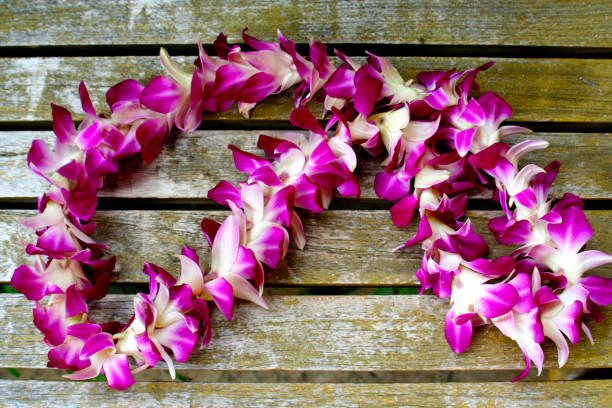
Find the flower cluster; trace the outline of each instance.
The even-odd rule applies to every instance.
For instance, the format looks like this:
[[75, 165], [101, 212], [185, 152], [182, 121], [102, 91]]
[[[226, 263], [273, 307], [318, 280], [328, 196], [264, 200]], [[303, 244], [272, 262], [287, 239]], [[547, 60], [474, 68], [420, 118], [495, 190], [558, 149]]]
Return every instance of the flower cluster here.
[[[139, 293], [134, 300], [134, 314], [127, 324], [94, 322], [88, 313], [87, 301], [105, 297], [116, 258], [103, 259], [104, 246], [91, 239], [96, 224], [91, 221], [97, 206], [97, 193], [103, 186], [105, 176], [117, 171], [121, 159], [138, 154], [148, 163], [155, 159], [174, 128], [187, 132], [198, 127], [203, 113], [227, 110], [236, 102], [244, 114], [269, 95], [280, 92], [303, 80], [296, 92], [296, 104], [305, 104], [319, 90], [332, 70], [323, 44], [312, 42], [310, 61], [297, 54], [293, 43], [279, 35], [280, 44], [259, 41], [243, 33], [244, 40], [253, 50], [244, 52], [237, 46], [230, 47], [222, 34], [215, 43], [219, 58], [208, 57], [202, 46], [192, 74], [183, 73], [162, 48], [161, 59], [170, 76], [158, 76], [144, 86], [130, 78], [110, 88], [106, 95], [111, 112], [109, 117], [97, 114], [83, 82], [79, 89], [85, 119], [76, 127], [69, 111], [52, 103], [53, 129], [57, 139], [54, 151], [41, 140], [34, 141], [28, 155], [28, 167], [51, 184], [51, 190], [39, 198], [38, 216], [19, 220], [24, 225], [37, 231], [37, 243], [26, 245], [26, 253], [36, 256], [33, 266], [23, 265], [15, 270], [11, 282], [13, 287], [35, 302], [34, 321], [50, 348], [48, 366], [71, 370], [70, 379], [88, 379], [104, 373], [111, 388], [124, 389], [133, 383], [133, 373], [155, 366], [162, 359], [175, 377], [172, 355], [177, 362], [184, 362], [199, 342], [203, 347], [212, 339], [208, 301], [212, 301], [228, 319], [232, 318], [234, 299], [241, 298], [267, 308], [262, 296], [265, 269], [273, 270], [287, 252], [291, 235], [300, 248], [306, 244], [301, 222], [294, 206], [321, 212], [328, 206], [334, 189], [347, 196], [359, 195], [359, 189], [352, 173], [356, 164], [355, 154], [345, 138], [328, 135], [309, 111], [301, 107], [291, 117], [295, 124], [311, 131], [309, 135], [289, 133], [278, 139], [261, 135], [259, 144], [271, 160], [261, 158], [232, 147], [237, 168], [249, 174], [249, 181], [236, 188], [224, 180], [210, 192], [210, 198], [231, 208], [232, 214], [220, 224], [205, 218], [200, 226], [211, 247], [211, 264], [208, 271], [203, 271], [195, 251], [185, 246], [180, 256], [181, 270], [177, 280], [160, 266], [146, 263], [143, 272], [149, 276], [149, 294]], [[128, 356], [137, 366], [131, 369]]]
[[[420, 218], [416, 234], [398, 249], [421, 242], [424, 253], [421, 268], [416, 272], [423, 290], [430, 289], [440, 298], [450, 297], [451, 307], [446, 317], [445, 334], [451, 348], [458, 353], [465, 351], [471, 342], [473, 327], [491, 323], [519, 345], [525, 356], [526, 368], [515, 380], [527, 376], [532, 360], [540, 372], [544, 358], [540, 344], [546, 336], [557, 345], [559, 366], [567, 361], [569, 350], [565, 336], [575, 345], [582, 330], [591, 338], [585, 320], [603, 318], [598, 307], [612, 304], [612, 280], [596, 276], [582, 276], [587, 270], [612, 261], [612, 256], [598, 251], [580, 251], [594, 233], [581, 209], [583, 201], [568, 193], [552, 207], [548, 192], [561, 164], [555, 161], [544, 168], [531, 164], [519, 169], [519, 161], [527, 152], [547, 147], [545, 140], [526, 140], [512, 147], [500, 141], [504, 136], [531, 132], [519, 126], [499, 126], [512, 112], [510, 106], [498, 95], [488, 91], [477, 98], [470, 97], [470, 89], [478, 89], [474, 81], [478, 73], [489, 68], [491, 63], [464, 72], [421, 72], [415, 82], [405, 82], [386, 59], [370, 55], [367, 65], [359, 66], [342, 55], [343, 65], [325, 86], [330, 109], [349, 131], [355, 143], [374, 155], [385, 153], [384, 170], [375, 176], [375, 192], [381, 198], [395, 202], [390, 211], [393, 222], [400, 227], [408, 226], [415, 210], [419, 210]], [[511, 255], [489, 260], [483, 258], [489, 249], [485, 240], [473, 231], [472, 224], [465, 214], [468, 193], [479, 192], [491, 188], [504, 213], [491, 221], [488, 226], [501, 244], [521, 245]]]
[[[556, 161], [543, 169], [532, 164], [519, 169], [518, 160], [527, 152], [547, 146], [545, 142], [528, 140], [511, 147], [500, 141], [505, 136], [529, 131], [517, 126], [499, 126], [512, 112], [505, 100], [491, 92], [472, 98], [476, 75], [492, 66], [492, 62], [468, 71], [422, 72], [414, 81], [405, 81], [387, 59], [370, 55], [363, 66], [337, 51], [340, 65], [336, 68], [328, 58], [325, 44], [311, 41], [307, 58], [297, 53], [295, 44], [279, 34], [279, 43], [259, 41], [243, 32], [244, 41], [252, 50], [229, 45], [222, 33], [214, 43], [217, 57], [208, 56], [201, 45], [192, 72], [183, 72], [162, 48], [161, 60], [169, 76], [158, 76], [144, 85], [130, 78], [115, 85], [106, 94], [111, 116], [97, 114], [83, 82], [79, 89], [85, 119], [76, 127], [68, 110], [52, 104], [53, 130], [57, 138], [54, 151], [40, 140], [34, 141], [28, 155], [28, 167], [51, 184], [50, 191], [39, 198], [38, 215], [20, 221], [36, 231], [37, 242], [26, 245], [26, 252], [35, 256], [34, 265], [17, 267], [10, 284], [35, 303], [34, 320], [50, 349], [48, 366], [72, 370], [71, 379], [88, 379], [104, 373], [111, 388], [123, 389], [134, 383], [132, 373], [151, 368], [163, 359], [174, 379], [174, 361], [184, 362], [199, 343], [202, 348], [211, 340], [210, 307], [213, 303], [231, 320], [236, 297], [267, 307], [262, 295], [264, 279], [286, 255], [291, 238], [302, 249], [306, 239], [296, 207], [318, 212], [327, 208], [334, 194], [356, 198], [361, 193], [353, 172], [358, 164], [353, 144], [375, 156], [385, 154], [382, 171], [375, 177], [375, 193], [381, 198], [396, 202], [391, 209], [392, 221], [401, 228], [409, 225], [416, 208], [420, 215], [417, 234], [399, 248], [421, 242], [425, 254], [417, 274], [423, 288], [451, 301], [444, 332], [453, 351], [462, 352], [470, 345], [473, 327], [491, 323], [516, 342], [525, 355], [526, 375], [532, 360], [540, 370], [544, 359], [540, 344], [546, 336], [557, 344], [560, 366], [566, 362], [569, 351], [565, 337], [575, 344], [583, 330], [590, 336], [584, 321], [603, 318], [597, 306], [612, 304], [612, 280], [583, 273], [612, 260], [611, 256], [598, 251], [580, 251], [592, 235], [579, 198], [568, 194], [553, 206], [547, 194], [560, 166]], [[104, 177], [118, 170], [120, 159], [138, 154], [149, 164], [175, 129], [188, 132], [200, 126], [202, 113], [228, 110], [235, 102], [246, 117], [257, 102], [294, 86], [296, 108], [290, 116], [291, 123], [307, 132], [288, 132], [277, 138], [261, 135], [257, 143], [267, 158], [230, 146], [237, 169], [249, 175], [247, 181], [236, 186], [222, 180], [207, 196], [232, 211], [222, 223], [205, 218], [200, 227], [212, 250], [210, 267], [203, 270], [196, 252], [186, 246], [179, 257], [181, 267], [178, 280], [158, 265], [146, 263], [143, 272], [149, 276], [149, 294], [139, 293], [134, 300], [134, 316], [126, 323], [97, 323], [89, 316], [87, 301], [105, 297], [116, 258], [104, 258], [105, 246], [92, 240], [98, 191], [104, 186]], [[490, 228], [501, 243], [520, 246], [510, 256], [486, 260], [487, 244], [465, 216], [467, 194], [492, 188], [504, 214], [490, 221]], [[322, 92], [326, 112], [331, 112], [325, 127], [304, 105]]]

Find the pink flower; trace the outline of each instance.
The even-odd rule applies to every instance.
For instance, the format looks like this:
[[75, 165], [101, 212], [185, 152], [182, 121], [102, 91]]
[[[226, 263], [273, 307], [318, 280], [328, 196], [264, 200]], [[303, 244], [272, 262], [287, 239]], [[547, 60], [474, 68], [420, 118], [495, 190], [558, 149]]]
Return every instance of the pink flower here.
[[[518, 293], [518, 301], [514, 306], [511, 311], [503, 315], [492, 319], [492, 323], [505, 335], [517, 342], [524, 355], [526, 367], [522, 374], [510, 381], [517, 381], [528, 375], [532, 360], [535, 364], [540, 374], [543, 364], [544, 358], [544, 354], [540, 345], [544, 338], [543, 326], [539, 318], [539, 310], [535, 302], [532, 291], [532, 281], [528, 274], [520, 273], [508, 283], [515, 288]], [[536, 269], [534, 275], [538, 273]]]
[[84, 344], [80, 355], [87, 358], [91, 361], [91, 365], [64, 377], [75, 380], [81, 380], [93, 378], [102, 372], [106, 377], [110, 387], [120, 390], [126, 389], [134, 383], [133, 377], [129, 367], [128, 356], [124, 354], [117, 354], [115, 347], [114, 342], [110, 334], [102, 332], [90, 337]]

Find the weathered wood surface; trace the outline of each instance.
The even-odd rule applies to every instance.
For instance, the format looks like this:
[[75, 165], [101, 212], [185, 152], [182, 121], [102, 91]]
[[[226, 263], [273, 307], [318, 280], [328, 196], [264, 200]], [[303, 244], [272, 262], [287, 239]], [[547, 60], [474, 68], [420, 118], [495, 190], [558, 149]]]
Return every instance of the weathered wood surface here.
[[[612, 113], [609, 108], [612, 103], [612, 59], [579, 59], [495, 58], [497, 65], [479, 76], [478, 82], [483, 91], [493, 91], [505, 98], [514, 109], [513, 121], [612, 122]], [[144, 82], [164, 73], [157, 57], [127, 57], [61, 57], [39, 58], [0, 58], [0, 92], [3, 102], [0, 106], [0, 121], [51, 121], [50, 102], [66, 106], [78, 117], [82, 116], [77, 90], [79, 81], [84, 80], [88, 86], [95, 106], [102, 112], [108, 112], [104, 98], [106, 89], [128, 77]], [[432, 70], [465, 69], [475, 67], [492, 59], [488, 58], [396, 57], [390, 59], [406, 80], [414, 78], [419, 71]], [[287, 120], [294, 105], [292, 93], [286, 92], [268, 99], [253, 109], [251, 123], [275, 120]], [[208, 117], [216, 121], [242, 119], [235, 108], [225, 113]], [[191, 72], [192, 56], [176, 59]], [[310, 104], [313, 110], [320, 113], [321, 105]]]
[[[300, 371], [325, 370], [358, 371], [379, 370], [422, 371], [523, 369], [523, 357], [517, 345], [492, 327], [475, 331], [473, 343], [466, 353], [458, 355], [451, 351], [444, 337], [444, 316], [448, 309], [447, 301], [430, 296], [266, 296], [269, 307], [267, 311], [251, 304], [239, 304], [234, 311], [234, 319], [228, 323], [220, 313], [213, 313], [213, 341], [203, 350], [194, 352], [186, 363], [179, 364], [176, 369], [233, 370], [277, 370]], [[47, 349], [42, 341], [40, 333], [31, 323], [31, 303], [21, 295], [5, 294], [0, 296], [0, 367], [45, 368]], [[593, 346], [585, 337], [572, 349], [566, 368], [589, 368], [612, 367], [611, 340], [612, 319], [605, 319], [601, 324], [589, 323], [595, 342]], [[133, 312], [133, 295], [110, 295], [102, 301], [90, 305], [92, 316], [99, 321], [117, 320], [126, 322]], [[553, 368], [557, 365], [556, 349], [550, 341], [543, 344], [547, 358], [544, 367]]]
[[87, 400], [92, 406], [133, 407], [137, 397], [139, 407], [213, 406], [221, 408], [238, 406], [261, 407], [294, 407], [298, 406], [323, 407], [359, 407], [366, 406], [389, 407], [430, 407], [435, 406], [474, 407], [577, 407], [602, 407], [612, 405], [609, 389], [612, 385], [609, 380], [514, 383], [447, 383], [403, 384], [323, 384], [301, 383], [292, 384], [248, 383], [237, 384], [229, 383], [191, 383], [149, 382], [137, 383], [126, 392], [119, 393], [94, 382], [5, 381], [0, 383], [4, 391], [3, 400], [12, 407], [37, 407], [76, 406]]
[[[256, 146], [258, 136], [263, 133], [272, 136], [280, 136], [282, 131], [212, 131], [204, 130], [181, 135], [165, 145], [159, 157], [150, 165], [144, 166], [134, 161], [124, 164], [118, 174], [109, 176], [105, 188], [99, 195], [105, 197], [193, 199], [206, 198], [207, 192], [221, 180], [226, 179], [235, 184], [246, 180], [246, 175], [235, 170], [228, 144], [233, 144], [253, 153], [264, 155]], [[507, 143], [513, 144], [528, 138], [549, 140], [550, 147], [544, 150], [533, 152], [526, 156], [520, 164], [535, 163], [543, 167], [553, 160], [560, 160], [563, 164], [559, 175], [550, 193], [558, 199], [567, 191], [588, 199], [612, 199], [612, 186], [609, 172], [612, 167], [612, 151], [608, 148], [612, 142], [612, 135], [588, 133], [537, 133], [506, 138]], [[26, 159], [32, 140], [41, 138], [53, 147], [55, 138], [51, 131], [12, 131], [0, 133], [0, 176], [3, 180], [0, 186], [0, 198], [18, 199], [23, 198], [33, 198], [48, 190], [48, 183], [27, 169]], [[361, 151], [356, 173], [362, 190], [362, 198], [376, 198], [373, 187], [374, 177], [382, 169], [378, 161], [366, 153]], [[483, 194], [483, 198], [489, 198], [491, 194]]]
[[604, 0], [589, 2], [589, 7], [578, 1], [507, 1], [484, 3], [473, 0], [463, 2], [441, 1], [402, 1], [398, 0], [345, 2], [278, 0], [245, 4], [241, 1], [181, 3], [160, 1], [104, 0], [89, 4], [73, 0], [50, 4], [45, 1], [8, 0], [3, 3], [4, 12], [0, 17], [0, 45], [18, 45], [149, 44], [153, 43], [192, 44], [200, 35], [205, 43], [212, 42], [220, 30], [224, 31], [235, 41], [244, 27], [249, 27], [253, 34], [268, 40], [273, 39], [279, 27], [288, 38], [304, 43], [312, 36], [327, 42], [389, 43], [394, 44], [517, 45], [610, 47], [612, 37], [608, 21], [609, 3]]
[[[273, 284], [316, 286], [322, 285], [353, 286], [409, 286], [420, 285], [414, 273], [421, 265], [422, 253], [419, 244], [394, 253], [393, 249], [408, 239], [416, 230], [416, 219], [407, 231], [402, 231], [391, 223], [388, 211], [344, 210], [327, 212], [322, 214], [304, 213], [302, 217], [308, 242], [302, 252], [292, 245], [288, 254], [267, 282]], [[103, 211], [96, 216], [97, 230], [94, 236], [96, 240], [109, 246], [110, 252], [118, 257], [117, 271], [112, 280], [118, 283], [147, 283], [149, 278], [141, 272], [145, 261], [157, 263], [177, 276], [180, 266], [172, 254], [179, 254], [183, 244], [199, 250], [204, 268], [209, 265], [209, 248], [200, 231], [199, 224], [203, 216], [221, 221], [228, 213], [219, 211]], [[36, 211], [0, 210], [0, 282], [9, 282], [14, 269], [22, 263], [31, 264], [32, 258], [25, 254], [18, 240], [33, 241], [34, 234], [16, 222], [15, 217], [32, 214]], [[587, 211], [587, 216], [594, 228], [594, 236], [587, 247], [612, 253], [612, 233], [608, 227], [612, 222], [612, 214], [608, 211]], [[493, 211], [473, 211], [468, 213], [474, 223], [475, 230], [483, 235], [490, 245], [490, 257], [508, 255], [515, 247], [499, 245], [488, 231], [487, 223], [490, 218], [501, 214]], [[604, 265], [588, 273], [612, 277], [612, 265]]]

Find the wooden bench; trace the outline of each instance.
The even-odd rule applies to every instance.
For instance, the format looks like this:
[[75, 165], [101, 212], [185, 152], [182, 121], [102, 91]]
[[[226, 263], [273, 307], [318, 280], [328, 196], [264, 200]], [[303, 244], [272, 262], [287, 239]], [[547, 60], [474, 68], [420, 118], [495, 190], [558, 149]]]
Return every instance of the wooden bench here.
[[[389, 56], [406, 79], [423, 70], [473, 67], [492, 59], [498, 63], [478, 79], [482, 89], [497, 92], [514, 107], [513, 121], [533, 128], [552, 145], [547, 150], [529, 155], [527, 160], [543, 165], [556, 158], [564, 163], [552, 194], [571, 192], [583, 197], [595, 234], [588, 247], [612, 253], [611, 135], [612, 123], [612, 30], [609, 23], [610, 2], [513, 1], [484, 4], [471, 0], [463, 2], [371, 1], [356, 2], [298, 1], [240, 7], [240, 2], [222, 6], [209, 0], [196, 7], [160, 1], [103, 0], [93, 3], [70, 0], [51, 5], [43, 1], [7, 0], [0, 21], [0, 147], [0, 282], [5, 290], [15, 267], [28, 261], [18, 239], [31, 239], [31, 233], [16, 222], [14, 217], [32, 214], [36, 197], [48, 187], [26, 170], [26, 155], [32, 139], [52, 140], [50, 101], [80, 112], [77, 89], [79, 80], [86, 80], [96, 107], [103, 109], [103, 94], [110, 85], [129, 77], [143, 82], [163, 72], [156, 56], [161, 43], [182, 63], [189, 64], [196, 52], [195, 42], [199, 34], [204, 44], [210, 44], [221, 30], [235, 43], [245, 25], [259, 38], [273, 40], [277, 26], [289, 38], [304, 44], [311, 36], [355, 56], [367, 50]], [[293, 248], [265, 289], [270, 311], [241, 302], [231, 323], [215, 312], [212, 344], [177, 367], [180, 381], [172, 381], [158, 368], [137, 375], [137, 383], [126, 392], [117, 392], [98, 382], [71, 382], [61, 379], [62, 372], [46, 368], [47, 349], [31, 322], [31, 304], [20, 294], [0, 293], [0, 406], [184, 406], [520, 406], [611, 406], [612, 309], [603, 310], [607, 317], [601, 324], [589, 324], [596, 344], [583, 339], [572, 349], [566, 367], [556, 369], [556, 350], [548, 340], [544, 345], [546, 360], [544, 373], [513, 384], [507, 381], [524, 367], [519, 347], [494, 329], [477, 330], [472, 346], [460, 356], [451, 352], [442, 333], [447, 303], [431, 295], [417, 296], [415, 271], [420, 264], [421, 251], [417, 246], [398, 253], [390, 252], [416, 229], [413, 224], [406, 233], [391, 225], [386, 203], [376, 199], [371, 184], [380, 164], [363, 156], [358, 172], [363, 194], [359, 200], [337, 200], [325, 214], [307, 214], [303, 216], [308, 242], [304, 252]], [[179, 266], [173, 256], [185, 244], [209, 253], [198, 226], [202, 216], [221, 219], [227, 214], [204, 197], [220, 179], [242, 181], [225, 146], [232, 143], [254, 153], [259, 133], [274, 134], [287, 127], [293, 98], [287, 92], [256, 106], [250, 121], [243, 120], [235, 110], [206, 118], [201, 129], [171, 141], [154, 164], [134, 170], [133, 163], [109, 180], [96, 219], [99, 226], [94, 238], [107, 244], [119, 259], [110, 297], [90, 307], [96, 317], [128, 318], [134, 293], [146, 288], [141, 266], [146, 259], [176, 272]], [[477, 231], [487, 234], [486, 221], [495, 214], [496, 205], [484, 196], [474, 198], [469, 206]], [[487, 235], [493, 257], [510, 252]], [[612, 278], [611, 266], [597, 268], [596, 273]]]

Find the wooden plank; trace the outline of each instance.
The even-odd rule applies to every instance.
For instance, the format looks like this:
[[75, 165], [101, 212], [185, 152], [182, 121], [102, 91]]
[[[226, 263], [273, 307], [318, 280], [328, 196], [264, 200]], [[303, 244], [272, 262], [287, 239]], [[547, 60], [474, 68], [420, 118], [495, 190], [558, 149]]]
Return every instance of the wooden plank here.
[[235, 41], [244, 27], [249, 27], [253, 34], [264, 39], [273, 39], [279, 27], [288, 38], [304, 43], [312, 36], [325, 42], [353, 43], [492, 45], [576, 46], [610, 47], [612, 37], [608, 22], [609, 3], [602, 0], [587, 3], [555, 1], [534, 2], [526, 0], [484, 3], [473, 0], [463, 2], [433, 1], [370, 0], [357, 2], [297, 1], [280, 0], [245, 4], [241, 2], [226, 2], [222, 4], [209, 0], [201, 2], [177, 4], [157, 1], [105, 0], [89, 5], [73, 0], [50, 4], [44, 1], [7, 0], [4, 5], [5, 11], [0, 18], [0, 44], [7, 46], [42, 45], [139, 44], [163, 43], [192, 44], [199, 35], [205, 43], [211, 43], [220, 31], [224, 31]]
[[[258, 131], [198, 131], [182, 135], [167, 144], [156, 161], [150, 165], [144, 166], [135, 161], [124, 163], [120, 172], [107, 178], [107, 187], [100, 194], [105, 197], [138, 198], [205, 199], [208, 190], [225, 178], [235, 184], [246, 180], [246, 176], [234, 169], [231, 152], [226, 146], [231, 143], [256, 154], [264, 154], [256, 146], [257, 137], [262, 133], [280, 137], [281, 131]], [[553, 160], [559, 160], [564, 164], [550, 193], [558, 198], [568, 191], [589, 199], [612, 199], [612, 187], [609, 171], [612, 167], [612, 151], [601, 146], [609, 146], [612, 141], [612, 134], [574, 133], [540, 133], [507, 138], [508, 143], [513, 144], [528, 138], [540, 138], [549, 141], [550, 148], [527, 155], [520, 165], [532, 162], [543, 167]], [[0, 187], [0, 198], [9, 199], [33, 198], [48, 190], [48, 183], [30, 172], [26, 164], [27, 153], [33, 139], [42, 139], [54, 146], [54, 135], [48, 131], [12, 131], [0, 133], [0, 176], [4, 180]], [[362, 151], [356, 173], [362, 190], [362, 198], [372, 199], [376, 197], [373, 187], [374, 177], [382, 169], [378, 161]]]
[[[496, 58], [497, 65], [478, 78], [483, 91], [493, 91], [506, 98], [514, 110], [513, 121], [612, 122], [612, 112], [608, 108], [612, 103], [612, 60], [515, 58]], [[164, 72], [157, 57], [62, 57], [40, 58], [0, 58], [0, 94], [5, 102], [0, 107], [0, 121], [51, 121], [50, 102], [64, 105], [80, 116], [81, 112], [77, 89], [79, 81], [84, 80], [90, 89], [94, 104], [103, 112], [108, 111], [103, 96], [109, 87], [125, 78], [133, 78], [145, 82]], [[490, 58], [398, 57], [390, 59], [406, 80], [414, 78], [419, 71], [429, 70], [467, 69], [491, 60]], [[252, 121], [287, 120], [290, 112], [294, 107], [292, 93], [285, 92], [257, 106], [252, 112]], [[224, 120], [242, 119], [235, 108], [214, 118]], [[193, 57], [181, 57], [176, 59], [187, 68], [193, 63]], [[311, 105], [315, 112], [320, 112], [322, 107]]]
[[[292, 246], [286, 258], [266, 282], [273, 284], [314, 286], [325, 285], [350, 286], [409, 286], [420, 285], [414, 274], [421, 265], [422, 253], [419, 244], [395, 253], [391, 250], [407, 240], [416, 230], [416, 221], [404, 232], [393, 226], [387, 211], [333, 211], [321, 214], [304, 213], [302, 217], [308, 241], [305, 249], [301, 251]], [[209, 264], [209, 249], [199, 229], [200, 219], [205, 216], [220, 220], [228, 214], [220, 211], [207, 212], [199, 211], [107, 211], [95, 216], [99, 227], [93, 238], [108, 245], [112, 254], [118, 255], [118, 266], [112, 280], [118, 283], [148, 283], [148, 277], [141, 272], [145, 260], [162, 266], [172, 273], [178, 274], [179, 264], [172, 254], [178, 254], [183, 244], [196, 248], [203, 258], [202, 263], [206, 268]], [[35, 212], [2, 210], [0, 214], [0, 282], [8, 282], [15, 268], [23, 263], [30, 264], [33, 259], [25, 254], [19, 240], [33, 241], [34, 235], [15, 221], [15, 217]], [[588, 211], [587, 215], [596, 233], [587, 247], [612, 253], [612, 232], [606, 227], [612, 224], [612, 211]], [[476, 231], [483, 234], [491, 247], [490, 256], [508, 255], [515, 247], [498, 245], [488, 232], [487, 221], [500, 213], [489, 211], [469, 212], [474, 223]], [[612, 265], [604, 265], [589, 273], [612, 277]]]
[[[405, 295], [401, 296], [274, 296], [266, 297], [269, 307], [268, 312], [252, 304], [239, 304], [234, 311], [234, 320], [226, 322], [220, 313], [213, 313], [213, 341], [204, 350], [194, 352], [188, 362], [178, 365], [176, 369], [231, 370], [275, 370], [298, 371], [329, 370], [352, 371], [419, 371], [523, 369], [523, 357], [517, 345], [493, 328], [476, 329], [473, 342], [466, 353], [458, 355], [451, 351], [444, 337], [444, 317], [448, 309], [447, 301], [430, 296]], [[31, 322], [31, 303], [21, 295], [3, 294], [0, 298], [0, 367], [46, 368], [47, 346], [42, 342], [41, 335]], [[611, 340], [612, 319], [605, 319], [601, 324], [589, 323], [595, 342], [593, 346], [584, 336], [576, 346], [572, 346], [567, 368], [593, 368], [612, 367]], [[133, 295], [112, 295], [90, 306], [91, 314], [99, 321], [117, 320], [126, 322], [133, 312]], [[557, 363], [555, 346], [547, 341], [543, 346], [546, 356], [545, 368], [554, 368]]]
[[213, 406], [221, 408], [238, 406], [261, 407], [293, 407], [297, 406], [344, 407], [377, 406], [381, 407], [434, 406], [483, 407], [497, 406], [510, 407], [569, 407], [582, 406], [597, 407], [610, 406], [612, 402], [609, 392], [611, 380], [505, 383], [445, 383], [397, 384], [267, 383], [203, 383], [139, 382], [132, 386], [129, 391], [118, 393], [95, 382], [23, 381], [1, 380], [0, 385], [5, 392], [1, 398], [12, 407], [32, 407], [78, 406], [85, 400], [92, 406], [133, 407], [136, 393], [139, 407]]

